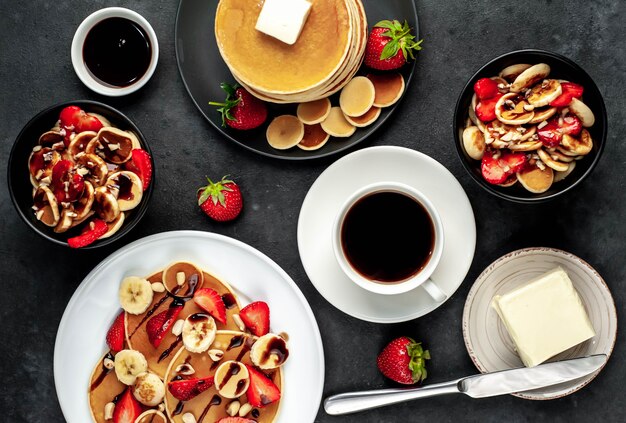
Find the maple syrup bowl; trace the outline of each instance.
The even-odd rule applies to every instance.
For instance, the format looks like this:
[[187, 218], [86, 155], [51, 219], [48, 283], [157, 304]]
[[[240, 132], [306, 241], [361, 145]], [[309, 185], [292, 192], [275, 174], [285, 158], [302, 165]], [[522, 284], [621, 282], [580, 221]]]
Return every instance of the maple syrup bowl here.
[[443, 227], [439, 214], [431, 202], [419, 191], [406, 184], [394, 182], [383, 182], [368, 185], [358, 190], [350, 196], [339, 210], [333, 226], [333, 247], [336, 258], [343, 272], [359, 286], [371, 292], [387, 295], [401, 294], [422, 286], [435, 301], [440, 302], [445, 300], [446, 296], [430, 278], [439, 263], [443, 250]]
[[138, 90], [146, 84], [156, 69], [159, 53], [158, 40], [152, 27], [144, 17], [131, 10], [119, 7], [109, 7], [97, 11], [88, 16], [79, 26], [73, 38], [71, 50], [72, 65], [78, 77], [88, 88], [97, 93], [111, 97], [127, 95]]

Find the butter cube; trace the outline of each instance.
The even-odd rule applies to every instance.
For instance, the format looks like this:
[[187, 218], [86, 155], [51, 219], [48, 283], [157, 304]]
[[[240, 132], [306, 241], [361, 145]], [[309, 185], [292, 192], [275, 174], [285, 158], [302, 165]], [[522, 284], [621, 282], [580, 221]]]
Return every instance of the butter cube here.
[[533, 367], [562, 352], [593, 337], [595, 333], [581, 300], [566, 272], [562, 268], [557, 267], [523, 286], [504, 295], [494, 297], [491, 304], [500, 317], [513, 341], [523, 363], [528, 367]]
[[287, 44], [291, 45], [295, 44], [302, 30], [310, 12], [311, 6], [311, 2], [304, 0], [265, 0], [257, 21], [255, 29], [275, 38]]

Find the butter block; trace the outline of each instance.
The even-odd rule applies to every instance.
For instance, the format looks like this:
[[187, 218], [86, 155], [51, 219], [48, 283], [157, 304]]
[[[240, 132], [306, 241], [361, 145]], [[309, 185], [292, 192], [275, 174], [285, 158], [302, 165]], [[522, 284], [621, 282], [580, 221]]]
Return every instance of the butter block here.
[[522, 361], [528, 367], [533, 367], [562, 352], [593, 337], [595, 333], [581, 300], [568, 275], [561, 267], [557, 267], [519, 288], [501, 296], [494, 296], [491, 305], [499, 315], [514, 343]]
[[304, 0], [265, 0], [257, 21], [255, 28], [259, 31], [275, 38], [287, 44], [292, 45], [296, 42], [303, 28], [311, 9], [311, 2]]

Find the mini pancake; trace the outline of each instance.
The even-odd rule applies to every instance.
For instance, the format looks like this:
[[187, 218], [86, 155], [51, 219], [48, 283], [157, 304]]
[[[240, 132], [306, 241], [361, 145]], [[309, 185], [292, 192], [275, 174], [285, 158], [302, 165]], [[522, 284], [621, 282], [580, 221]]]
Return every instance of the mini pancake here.
[[377, 120], [381, 113], [381, 107], [372, 106], [364, 115], [356, 117], [352, 117], [345, 115], [345, 118], [348, 122], [356, 127], [364, 127], [368, 126], [373, 123]]
[[137, 418], [134, 423], [168, 423], [167, 417], [161, 412], [155, 409], [151, 409], [146, 411], [139, 416]]
[[[193, 295], [193, 292], [202, 287], [203, 283], [203, 272], [198, 266], [192, 263], [183, 261], [173, 263], [163, 270], [163, 279], [162, 281], [167, 291], [174, 295], [183, 297]], [[179, 277], [182, 279], [179, 281]]]
[[[165, 383], [172, 381], [177, 375], [175, 369], [183, 363], [187, 363], [193, 367], [196, 372], [190, 377], [199, 378], [214, 376], [219, 364], [232, 360], [238, 361], [251, 366], [250, 349], [255, 340], [251, 334], [233, 331], [218, 331], [214, 342], [210, 348], [224, 351], [224, 357], [218, 362], [213, 362], [207, 353], [191, 353], [183, 349], [178, 352], [171, 362], [166, 374]], [[171, 395], [168, 389], [166, 389], [165, 404], [168, 417], [175, 423], [182, 423], [182, 415], [189, 412], [197, 418], [207, 409], [203, 422], [214, 422], [224, 417], [228, 417], [226, 410], [232, 400], [220, 397], [214, 384], [211, 388], [188, 401], [182, 403]], [[270, 423], [274, 421], [277, 415], [281, 399], [262, 408], [255, 408], [259, 415], [253, 419], [259, 423]], [[282, 391], [282, 372], [279, 368], [274, 370], [263, 371]], [[244, 393], [238, 399], [242, 405], [248, 402]], [[221, 400], [218, 404], [210, 406], [213, 398]], [[180, 410], [176, 407], [183, 407], [177, 415], [173, 415], [174, 410]], [[246, 418], [253, 418], [250, 413]]]
[[394, 73], [392, 74], [368, 74], [367, 78], [371, 80], [375, 88], [375, 99], [373, 104], [378, 107], [388, 107], [396, 103], [401, 98], [405, 88], [405, 82], [403, 76], [399, 73]]
[[124, 222], [125, 218], [125, 214], [124, 212], [120, 212], [116, 219], [115, 218], [112, 222], [108, 222], [107, 225], [108, 228], [106, 233], [99, 238], [99, 239], [103, 239], [111, 237], [114, 234], [121, 228]]
[[537, 194], [542, 193], [548, 190], [554, 181], [554, 171], [549, 167], [545, 166], [543, 170], [538, 167], [530, 167], [521, 171], [516, 174], [517, 178], [524, 188], [533, 193]]
[[330, 112], [331, 106], [331, 102], [327, 97], [322, 99], [310, 102], [300, 103], [297, 108], [297, 116], [305, 125], [314, 125], [319, 123], [326, 119], [326, 118]]
[[366, 77], [360, 76], [352, 79], [342, 90], [340, 95], [339, 102], [341, 109], [346, 116], [355, 117], [361, 116], [367, 112], [372, 106], [374, 104], [375, 94], [375, 90], [373, 82]]
[[563, 172], [555, 172], [554, 181], [555, 182], [559, 182], [564, 179], [571, 174], [574, 170], [576, 166], [576, 161], [571, 161], [573, 162], [570, 162], [567, 170]]
[[92, 417], [94, 422], [99, 423], [111, 422], [111, 420], [105, 420], [104, 415], [104, 410], [107, 403], [112, 402], [115, 397], [123, 392], [127, 387], [119, 381], [113, 368], [107, 370], [104, 366], [104, 360], [107, 358], [114, 361], [113, 355], [107, 352], [97, 363], [91, 376], [88, 391], [89, 404]]
[[[125, 316], [126, 332], [126, 338], [129, 348], [137, 350], [145, 355], [149, 369], [160, 377], [164, 376], [170, 361], [178, 349], [183, 348], [182, 336], [175, 336], [170, 330], [166, 335], [157, 349], [150, 343], [146, 329], [146, 324], [149, 319], [158, 314], [167, 310], [175, 300], [172, 295], [166, 291], [161, 293], [154, 292], [152, 305], [148, 307], [147, 311], [139, 315], [132, 315], [127, 312]], [[225, 324], [216, 321], [218, 330], [228, 329], [233, 330], [238, 330], [237, 324], [233, 320], [232, 316], [239, 313], [240, 306], [237, 298], [231, 287], [207, 272], [203, 272], [203, 288], [210, 288], [218, 292], [223, 299], [227, 308], [226, 313], [227, 319]], [[176, 319], [183, 320], [192, 314], [203, 312], [192, 299], [184, 302], [184, 307]], [[163, 282], [163, 272], [158, 272], [147, 278], [150, 283]]]
[[274, 148], [280, 150], [288, 149], [297, 145], [304, 138], [304, 125], [296, 116], [290, 115], [283, 115], [275, 118], [273, 120], [267, 128], [266, 135], [268, 143]]
[[345, 116], [340, 107], [332, 107], [329, 115], [326, 120], [321, 123], [321, 126], [325, 132], [335, 137], [348, 137], [352, 135], [355, 131], [356, 127], [351, 124], [347, 121]]
[[329, 140], [330, 136], [322, 128], [320, 123], [313, 125], [304, 125], [305, 134], [301, 142], [297, 144], [299, 148], [310, 151], [320, 149]]

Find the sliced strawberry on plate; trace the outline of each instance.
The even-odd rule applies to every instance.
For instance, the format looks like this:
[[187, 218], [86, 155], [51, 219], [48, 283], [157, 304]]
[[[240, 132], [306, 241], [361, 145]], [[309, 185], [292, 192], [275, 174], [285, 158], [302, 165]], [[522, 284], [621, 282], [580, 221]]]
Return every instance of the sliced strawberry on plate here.
[[490, 78], [480, 78], [474, 85], [474, 91], [476, 95], [479, 100], [485, 100], [490, 99], [500, 94], [498, 88], [498, 83]]
[[146, 325], [146, 329], [150, 343], [152, 344], [154, 348], [158, 348], [164, 337], [165, 337], [176, 320], [178, 316], [184, 307], [184, 305], [175, 303], [171, 305], [168, 309], [156, 315], [149, 319]]
[[486, 151], [483, 156], [481, 163], [481, 170], [483, 178], [489, 183], [496, 185], [503, 183], [507, 179], [508, 175], [507, 173], [501, 165], [498, 159], [494, 158], [492, 151]]
[[214, 383], [214, 376], [204, 378], [184, 379], [170, 381], [168, 384], [168, 390], [174, 397], [180, 401], [188, 401], [210, 388]]
[[508, 176], [521, 170], [525, 165], [527, 161], [527, 156], [523, 153], [506, 153], [501, 156], [499, 160], [500, 165], [504, 170], [507, 174], [507, 179]]
[[280, 399], [281, 393], [278, 387], [273, 382], [273, 381], [260, 371], [251, 366], [246, 365], [249, 371], [250, 383], [248, 390], [246, 392], [248, 402], [254, 407], [264, 407]]
[[107, 345], [112, 352], [116, 353], [124, 349], [125, 333], [125, 313], [126, 312], [122, 311], [115, 320], [107, 333], [106, 337], [106, 341]]
[[239, 315], [247, 328], [256, 336], [262, 336], [269, 333], [270, 323], [270, 313], [269, 306], [264, 301], [258, 301], [250, 304], [241, 309]]
[[479, 101], [476, 106], [475, 111], [477, 117], [483, 122], [490, 122], [496, 119], [496, 104], [502, 95], [503, 94], [499, 93], [497, 95], [489, 99]]
[[571, 102], [573, 98], [581, 98], [584, 90], [583, 86], [574, 83], [568, 82], [562, 82], [561, 85], [562, 90], [562, 94], [550, 103], [549, 105], [555, 107], [563, 108], [568, 106]]
[[256, 421], [254, 420], [249, 419], [240, 417], [225, 417], [216, 421], [216, 423], [256, 423]]
[[134, 423], [139, 415], [143, 412], [141, 404], [136, 400], [131, 391], [131, 387], [127, 388], [119, 399], [115, 406], [113, 414], [113, 423]]
[[218, 321], [222, 323], [226, 323], [226, 308], [223, 300], [219, 293], [212, 289], [208, 288], [203, 288], [196, 291], [193, 297], [194, 302], [201, 308], [207, 312]]
[[135, 173], [140, 177], [144, 192], [148, 188], [152, 179], [153, 168], [152, 167], [152, 159], [148, 152], [142, 149], [133, 149], [132, 151], [131, 160], [130, 160], [124, 164], [124, 168]]
[[86, 225], [80, 235], [68, 239], [68, 245], [72, 248], [81, 248], [91, 244], [97, 240], [108, 231], [108, 227], [106, 223], [102, 220], [95, 218]]

